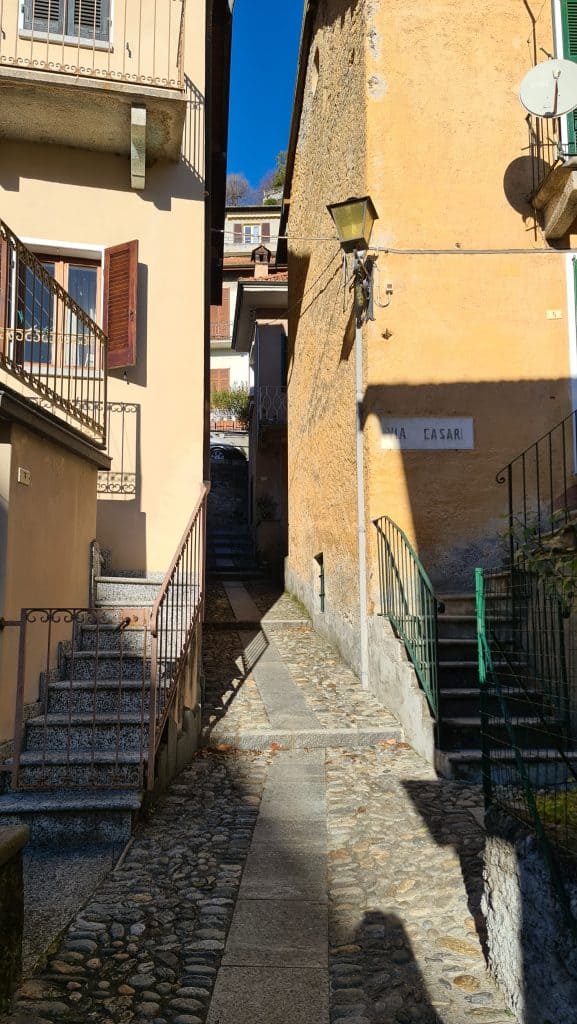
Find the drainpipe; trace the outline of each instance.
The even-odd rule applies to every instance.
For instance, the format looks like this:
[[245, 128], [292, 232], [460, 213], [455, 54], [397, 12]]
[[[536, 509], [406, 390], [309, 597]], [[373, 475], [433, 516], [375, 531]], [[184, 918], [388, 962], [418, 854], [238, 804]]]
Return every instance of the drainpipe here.
[[356, 465], [357, 487], [357, 527], [358, 531], [359, 595], [360, 645], [360, 681], [363, 690], [369, 690], [368, 652], [367, 595], [365, 504], [363, 410], [363, 334], [362, 330], [363, 310], [359, 302], [357, 286], [355, 289], [355, 366], [356, 388]]

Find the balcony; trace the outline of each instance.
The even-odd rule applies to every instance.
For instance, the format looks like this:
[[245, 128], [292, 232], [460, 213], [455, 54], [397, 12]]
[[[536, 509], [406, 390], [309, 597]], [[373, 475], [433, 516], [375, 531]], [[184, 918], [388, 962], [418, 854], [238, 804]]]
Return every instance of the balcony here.
[[212, 347], [221, 348], [230, 348], [232, 334], [230, 322], [228, 321], [211, 321], [210, 328], [210, 342]]
[[133, 146], [139, 147], [146, 162], [179, 158], [186, 108], [183, 60], [186, 0], [31, 0], [4, 0], [0, 5], [0, 79], [4, 98], [0, 114], [0, 134], [4, 138], [56, 144], [129, 155]]
[[50, 274], [46, 268], [23, 244], [4, 223], [0, 220], [0, 387], [24, 400], [35, 411], [40, 409], [99, 448], [106, 444], [106, 396], [107, 336]]
[[265, 385], [257, 388], [258, 402], [258, 421], [260, 427], [265, 427], [284, 426], [287, 422], [287, 386], [275, 386]]
[[533, 173], [533, 189], [531, 201], [534, 208], [542, 212], [544, 235], [549, 240], [558, 240], [568, 233], [577, 216], [577, 143], [568, 141], [564, 137], [561, 118], [544, 119], [528, 115], [527, 120], [529, 128], [529, 149], [532, 161]]

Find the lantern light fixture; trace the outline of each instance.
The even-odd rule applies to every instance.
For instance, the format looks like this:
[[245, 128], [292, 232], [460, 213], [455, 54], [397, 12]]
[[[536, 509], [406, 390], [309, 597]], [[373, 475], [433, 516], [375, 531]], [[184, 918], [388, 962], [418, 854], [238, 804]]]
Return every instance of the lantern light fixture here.
[[330, 204], [326, 207], [335, 225], [341, 247], [345, 253], [368, 250], [374, 222], [379, 218], [370, 196], [364, 197], [352, 197], [342, 202]]

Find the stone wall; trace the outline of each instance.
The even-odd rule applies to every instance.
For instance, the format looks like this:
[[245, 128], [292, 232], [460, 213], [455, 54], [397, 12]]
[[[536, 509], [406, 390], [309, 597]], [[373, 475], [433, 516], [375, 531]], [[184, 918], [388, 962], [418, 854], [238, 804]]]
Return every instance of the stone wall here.
[[19, 979], [21, 969], [23, 922], [24, 913], [23, 896], [22, 849], [28, 838], [28, 829], [20, 828], [0, 828], [0, 1013], [6, 1010]]
[[[577, 1009], [577, 945], [568, 928], [552, 886], [550, 874], [536, 838], [524, 827], [496, 809], [491, 809], [486, 816], [487, 834], [484, 875], [485, 887], [482, 907], [487, 923], [490, 968], [501, 988], [512, 1011], [520, 1024], [575, 1024]], [[573, 871], [566, 881], [574, 912], [577, 916], [577, 882]]]

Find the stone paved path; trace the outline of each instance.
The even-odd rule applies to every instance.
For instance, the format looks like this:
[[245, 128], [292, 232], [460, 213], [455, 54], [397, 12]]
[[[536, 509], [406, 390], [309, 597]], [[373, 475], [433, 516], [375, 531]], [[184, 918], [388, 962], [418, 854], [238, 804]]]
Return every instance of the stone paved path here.
[[[21, 989], [11, 1021], [83, 1024], [274, 1024], [510, 1024], [511, 1018], [487, 973], [481, 947], [483, 929], [479, 910], [483, 833], [477, 822], [482, 797], [477, 788], [443, 781], [403, 743], [400, 732], [362, 744], [364, 723], [395, 725], [373, 704], [330, 646], [308, 629], [286, 623], [293, 607], [285, 597], [282, 607], [284, 624], [262, 630], [275, 655], [262, 663], [246, 650], [247, 638], [222, 617], [223, 629], [207, 630], [206, 659], [209, 743], [144, 822], [121, 866], [102, 881], [46, 963]], [[238, 750], [214, 737], [215, 727], [233, 720], [236, 737], [279, 731], [271, 719], [291, 712], [274, 685], [274, 664], [303, 718], [314, 717], [326, 737], [349, 730], [352, 745], [301, 747], [273, 742], [263, 751]], [[300, 732], [295, 721], [286, 731], [294, 737]], [[230, 612], [217, 596], [212, 605]], [[259, 594], [262, 615], [267, 594]]]

